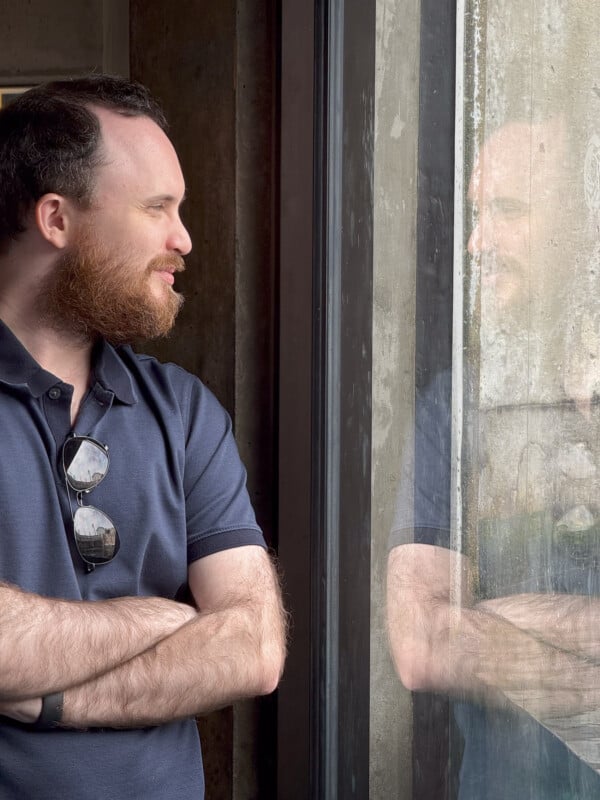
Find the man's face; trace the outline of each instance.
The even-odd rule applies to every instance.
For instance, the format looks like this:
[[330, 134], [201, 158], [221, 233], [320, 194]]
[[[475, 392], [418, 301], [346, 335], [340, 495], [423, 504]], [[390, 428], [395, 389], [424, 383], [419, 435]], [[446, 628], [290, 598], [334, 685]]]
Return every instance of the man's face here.
[[477, 221], [468, 243], [469, 253], [477, 258], [481, 271], [482, 299], [495, 304], [498, 311], [521, 313], [532, 300], [548, 291], [556, 269], [556, 237], [560, 224], [560, 190], [564, 136], [560, 124], [556, 121], [534, 126], [518, 123], [508, 124], [491, 136], [479, 153], [470, 182], [468, 197], [473, 205]]
[[177, 156], [169, 140], [155, 123], [144, 117], [124, 117], [103, 109], [95, 109], [101, 123], [104, 164], [97, 170], [91, 208], [75, 214], [69, 246], [59, 258], [44, 294], [42, 314], [57, 326], [88, 338], [100, 335], [115, 343], [164, 335], [171, 329], [183, 298], [173, 290], [174, 274], [184, 269], [182, 256], [191, 250], [191, 241], [179, 217], [179, 207], [184, 197], [185, 187]]
[[[81, 233], [76, 244], [58, 260], [51, 278], [42, 294], [41, 311], [43, 317], [60, 329], [77, 335], [91, 341], [99, 335], [116, 345], [132, 342], [137, 339], [151, 339], [166, 335], [172, 328], [184, 298], [170, 288], [168, 276], [184, 269], [183, 258], [173, 253], [151, 259], [142, 272], [136, 259], [117, 256], [97, 241], [94, 229], [90, 229], [85, 235]], [[160, 273], [164, 273], [165, 288], [158, 293], [153, 285]]]

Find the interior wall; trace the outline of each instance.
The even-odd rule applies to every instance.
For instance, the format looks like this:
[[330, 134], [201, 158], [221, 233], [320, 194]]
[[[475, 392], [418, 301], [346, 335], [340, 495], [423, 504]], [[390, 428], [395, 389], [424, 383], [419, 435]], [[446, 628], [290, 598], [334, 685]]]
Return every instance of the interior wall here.
[[[187, 300], [172, 336], [145, 348], [163, 360], [173, 360], [201, 377], [232, 415], [239, 448], [247, 468], [250, 494], [268, 540], [273, 545], [273, 346], [274, 242], [273, 198], [275, 181], [274, 97], [275, 91], [274, 42], [274, 11], [271, 3], [247, 0], [180, 0], [176, 15], [167, 4], [130, 0], [131, 77], [147, 85], [163, 104], [170, 123], [170, 136], [178, 152], [186, 180], [188, 198], [181, 212], [194, 244], [184, 274], [178, 281]], [[204, 748], [207, 795], [212, 800], [249, 800], [273, 796], [274, 757], [273, 698], [267, 698], [220, 711], [199, 721]]]
[[169, 339], [154, 343], [151, 349], [164, 360], [173, 360], [202, 378], [230, 411], [234, 411], [235, 341], [235, 183], [236, 176], [235, 143], [236, 96], [234, 83], [236, 14], [235, 0], [184, 0], [178, 4], [177, 15], [164, 3], [147, 4], [144, 0], [132, 0], [130, 37], [131, 55], [131, 77], [147, 85], [164, 107], [170, 127], [169, 134], [178, 153], [186, 182], [187, 198], [181, 214], [192, 238], [193, 248], [186, 260], [186, 273], [177, 280], [187, 300], [173, 334]]
[[95, 70], [127, 75], [128, 67], [128, 0], [80, 0], [76, 2], [51, 2], [47, 0], [30, 0], [26, 3], [16, 3], [11, 0], [0, 0], [0, 17], [2, 21], [2, 32], [0, 52], [0, 79], [4, 85], [29, 85], [53, 78], [65, 78]]

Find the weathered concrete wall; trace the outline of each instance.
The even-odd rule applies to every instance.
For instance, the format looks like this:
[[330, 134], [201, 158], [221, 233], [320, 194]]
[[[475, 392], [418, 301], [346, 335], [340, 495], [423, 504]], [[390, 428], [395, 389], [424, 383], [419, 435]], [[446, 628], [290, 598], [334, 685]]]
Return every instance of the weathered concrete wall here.
[[[599, 53], [597, 4], [591, 0], [549, 0], [531, 5], [509, 0], [473, 1], [469, 25], [477, 27], [482, 47], [474, 50], [466, 67], [467, 75], [478, 74], [480, 95], [465, 97], [467, 126], [465, 137], [471, 157], [464, 166], [465, 187], [471, 185], [472, 213], [466, 208], [470, 252], [465, 254], [467, 330], [466, 369], [479, 377], [476, 396], [465, 398], [478, 432], [479, 452], [466, 453], [473, 500], [467, 509], [475, 532], [478, 520], [505, 520], [550, 509], [560, 518], [571, 506], [585, 510], [583, 477], [572, 478], [569, 450], [584, 444], [569, 441], [567, 414], [564, 424], [540, 425], [535, 406], [572, 402], [584, 409], [600, 388], [597, 308], [599, 259], [598, 214], [600, 207], [600, 101], [598, 97], [597, 66]], [[520, 534], [515, 537], [514, 559], [518, 562]], [[502, 197], [503, 214], [492, 210]], [[513, 409], [504, 413], [498, 426], [498, 408]]]
[[418, 100], [419, 96], [419, 0], [380, 0], [377, 4], [376, 104], [374, 195], [375, 199], [373, 373], [373, 447], [371, 678], [370, 796], [375, 800], [411, 797], [412, 707], [409, 693], [404, 690], [395, 674], [389, 655], [385, 624], [385, 579], [388, 539], [404, 451], [413, 451], [415, 315]]

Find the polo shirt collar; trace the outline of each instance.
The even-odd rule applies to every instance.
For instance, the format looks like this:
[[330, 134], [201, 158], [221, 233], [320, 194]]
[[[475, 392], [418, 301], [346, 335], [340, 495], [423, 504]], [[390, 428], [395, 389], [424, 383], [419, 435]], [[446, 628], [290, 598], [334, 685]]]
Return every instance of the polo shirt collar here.
[[120, 355], [121, 348], [116, 349], [102, 338], [94, 348], [93, 359], [93, 369], [96, 379], [105, 389], [114, 393], [117, 399], [130, 406], [138, 402], [137, 396], [133, 386], [130, 373]]
[[[50, 388], [60, 382], [59, 378], [41, 367], [4, 322], [0, 319], [0, 383], [15, 387], [27, 388], [33, 397], [39, 398]], [[112, 346], [102, 339], [93, 350], [93, 372], [97, 381], [107, 390], [111, 392], [122, 402], [129, 405], [135, 404], [137, 399], [129, 372], [119, 354]]]

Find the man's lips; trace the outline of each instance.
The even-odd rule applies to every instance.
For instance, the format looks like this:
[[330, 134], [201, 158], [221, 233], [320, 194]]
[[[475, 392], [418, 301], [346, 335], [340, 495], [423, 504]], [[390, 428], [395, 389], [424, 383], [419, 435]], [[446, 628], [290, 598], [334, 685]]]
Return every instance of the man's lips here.
[[488, 256], [481, 259], [481, 274], [483, 279], [495, 278], [499, 276], [523, 274], [524, 271], [522, 266], [516, 259], [509, 257]]
[[182, 258], [175, 256], [168, 256], [166, 257], [159, 257], [155, 259], [150, 263], [149, 267], [152, 272], [157, 273], [160, 278], [165, 281], [168, 285], [172, 286], [175, 280], [174, 275], [177, 272], [182, 272], [185, 268], [185, 264]]
[[174, 285], [174, 275], [172, 272], [164, 270], [156, 270], [157, 274], [167, 283], [170, 285]]

